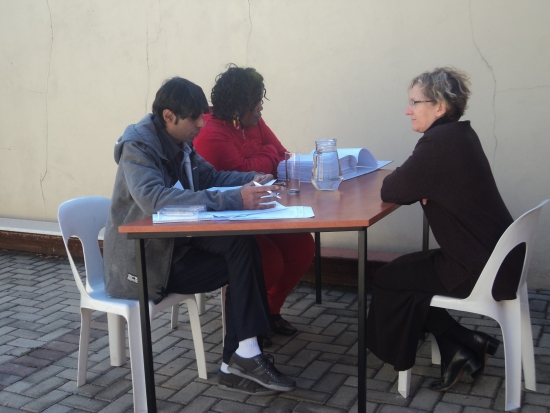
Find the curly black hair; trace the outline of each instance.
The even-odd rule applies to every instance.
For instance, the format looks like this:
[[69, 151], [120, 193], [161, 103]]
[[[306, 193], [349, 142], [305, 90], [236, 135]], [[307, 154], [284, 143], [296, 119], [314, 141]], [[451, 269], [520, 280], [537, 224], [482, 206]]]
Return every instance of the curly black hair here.
[[238, 117], [243, 117], [247, 109], [252, 111], [266, 96], [266, 92], [263, 81], [263, 77], [253, 68], [241, 68], [233, 64], [229, 64], [227, 71], [218, 75], [211, 94], [212, 110], [213, 117], [227, 121], [231, 121], [237, 113]]

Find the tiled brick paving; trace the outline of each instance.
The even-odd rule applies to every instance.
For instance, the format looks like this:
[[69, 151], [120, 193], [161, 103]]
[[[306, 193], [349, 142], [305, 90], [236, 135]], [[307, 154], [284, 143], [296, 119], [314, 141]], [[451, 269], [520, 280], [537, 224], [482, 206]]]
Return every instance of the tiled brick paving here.
[[[22, 412], [75, 413], [91, 412], [112, 413], [133, 412], [131, 379], [129, 361], [123, 367], [111, 367], [109, 359], [106, 315], [101, 313], [93, 313], [92, 334], [86, 386], [76, 388], [76, 377], [79, 325], [79, 295], [66, 259], [0, 250], [0, 413]], [[274, 346], [269, 349], [281, 371], [295, 378], [298, 384], [297, 391], [266, 397], [257, 397], [222, 391], [216, 385], [214, 373], [206, 382], [197, 377], [192, 339], [185, 306], [180, 307], [180, 321], [176, 330], [170, 330], [170, 315], [167, 311], [154, 320], [152, 334], [158, 412], [252, 412], [336, 413], [357, 411], [357, 296], [353, 290], [341, 287], [323, 288], [323, 305], [315, 305], [313, 286], [302, 283], [290, 296], [283, 310], [284, 316], [300, 330], [293, 338], [274, 336]], [[439, 373], [439, 367], [431, 365], [429, 341], [420, 344], [412, 377], [411, 396], [404, 400], [397, 391], [397, 373], [370, 353], [367, 357], [367, 413], [431, 412], [440, 413], [486, 413], [502, 411], [504, 404], [504, 364], [502, 347], [490, 360], [484, 375], [475, 381], [466, 376], [452, 391], [443, 394], [430, 391], [427, 386]], [[550, 413], [550, 291], [530, 291], [531, 311], [536, 357], [538, 392], [523, 392], [523, 413]], [[220, 363], [222, 346], [220, 301], [217, 292], [208, 295], [207, 311], [201, 318], [208, 370], [215, 373]], [[454, 313], [465, 325], [497, 335], [501, 332], [494, 321], [464, 313]]]

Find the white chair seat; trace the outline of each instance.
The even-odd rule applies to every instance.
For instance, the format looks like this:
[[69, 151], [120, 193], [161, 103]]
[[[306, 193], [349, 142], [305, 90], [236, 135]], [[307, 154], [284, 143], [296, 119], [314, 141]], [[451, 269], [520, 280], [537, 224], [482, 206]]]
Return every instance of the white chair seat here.
[[[431, 301], [430, 306], [479, 314], [492, 318], [498, 322], [502, 329], [505, 357], [505, 378], [506, 382], [505, 399], [505, 407], [507, 411], [521, 407], [521, 381], [522, 363], [526, 389], [536, 391], [536, 378], [532, 335], [527, 288], [527, 276], [535, 233], [541, 208], [549, 200], [545, 200], [536, 207], [524, 214], [509, 226], [498, 242], [469, 297], [461, 299], [439, 295], [434, 296]], [[517, 292], [517, 299], [511, 300], [495, 301], [492, 296], [492, 287], [498, 271], [503, 261], [510, 251], [521, 243], [526, 243], [526, 250], [523, 268]], [[411, 370], [399, 372], [398, 390], [404, 397], [408, 397], [410, 385]], [[440, 363], [439, 351], [434, 339], [432, 341], [432, 361], [436, 364]]]

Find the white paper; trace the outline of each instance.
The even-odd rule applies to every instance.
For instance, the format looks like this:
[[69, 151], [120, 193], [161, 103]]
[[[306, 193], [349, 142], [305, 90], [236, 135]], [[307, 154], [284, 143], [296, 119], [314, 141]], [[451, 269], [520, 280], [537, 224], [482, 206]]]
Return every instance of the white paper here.
[[313, 211], [311, 207], [303, 206], [293, 206], [291, 207], [287, 207], [283, 210], [277, 210], [277, 211], [261, 213], [249, 216], [242, 215], [230, 218], [230, 220], [255, 220], [278, 219], [308, 218], [314, 217]]

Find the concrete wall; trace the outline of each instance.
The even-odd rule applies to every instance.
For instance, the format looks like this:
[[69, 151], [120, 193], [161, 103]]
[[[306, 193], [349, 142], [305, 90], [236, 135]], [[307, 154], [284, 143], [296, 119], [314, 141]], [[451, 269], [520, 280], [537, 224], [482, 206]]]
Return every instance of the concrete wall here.
[[[208, 97], [215, 78], [229, 62], [256, 68], [264, 75], [269, 99], [264, 106], [264, 118], [288, 149], [306, 152], [314, 148], [315, 138], [336, 137], [340, 147], [368, 146], [379, 159], [393, 159], [396, 168], [408, 157], [420, 135], [413, 132], [404, 113], [409, 79], [421, 72], [442, 65], [453, 65], [471, 74], [473, 94], [466, 116], [479, 134], [503, 196], [514, 218], [550, 196], [550, 115], [550, 32], [548, 28], [550, 1], [539, 1], [355, 0], [86, 0], [3, 0], [0, 5], [0, 216], [55, 222], [58, 205], [69, 198], [86, 195], [110, 195], [116, 167], [112, 157], [113, 144], [127, 126], [149, 112], [156, 91], [164, 79], [178, 74], [202, 85]], [[420, 249], [421, 209], [417, 206], [403, 207], [369, 230], [369, 249], [408, 253]], [[532, 266], [532, 287], [550, 288], [550, 207], [543, 214]], [[356, 246], [356, 234], [331, 234], [323, 236], [324, 246]]]

